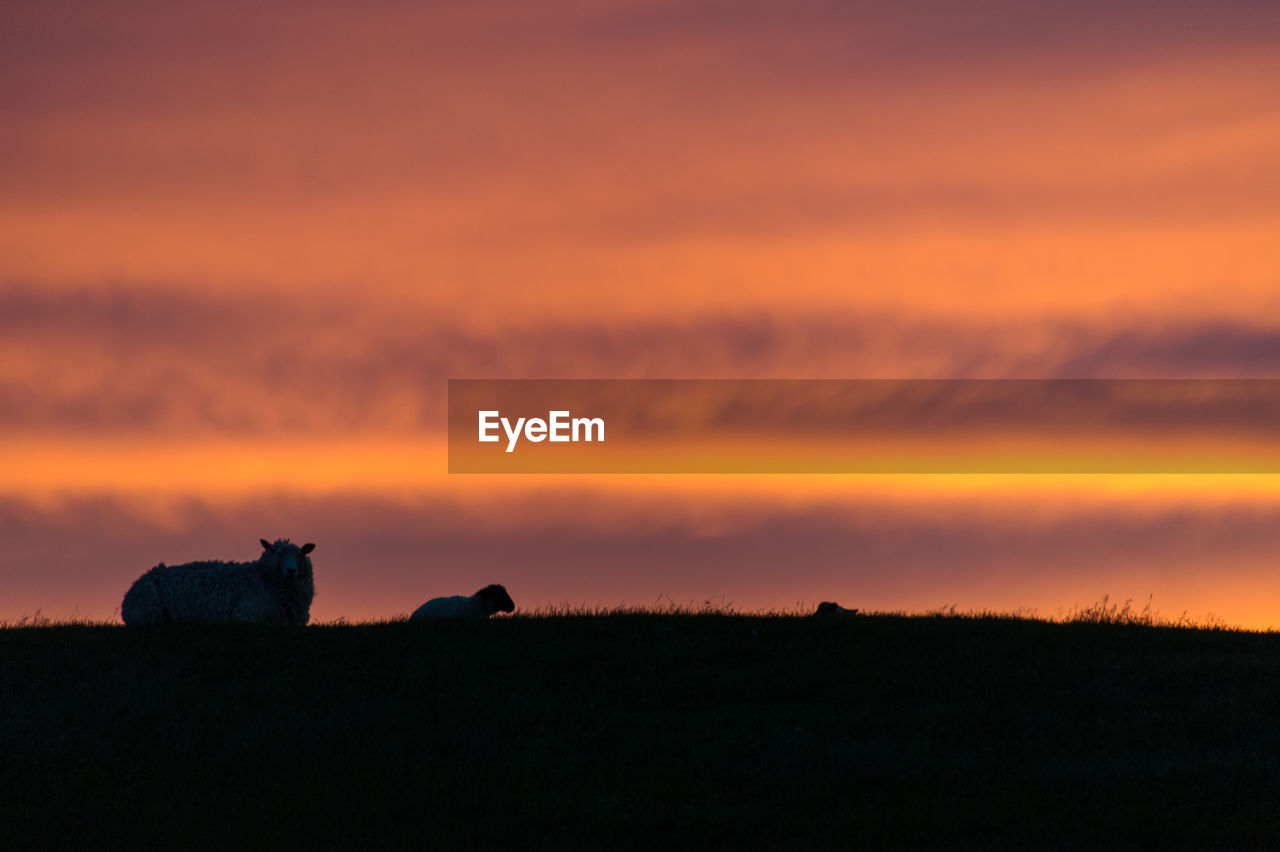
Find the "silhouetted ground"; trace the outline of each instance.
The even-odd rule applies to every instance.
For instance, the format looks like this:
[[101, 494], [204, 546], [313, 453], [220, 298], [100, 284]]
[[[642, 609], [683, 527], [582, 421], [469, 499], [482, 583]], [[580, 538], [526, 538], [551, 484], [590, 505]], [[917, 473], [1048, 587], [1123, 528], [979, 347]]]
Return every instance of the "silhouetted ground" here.
[[428, 848], [770, 848], [812, 843], [853, 847], [1006, 848], [1261, 848], [1280, 839], [1280, 635], [1100, 624], [1057, 624], [1008, 618], [864, 617], [834, 618], [654, 614], [494, 619], [488, 623], [366, 625], [289, 628], [219, 626], [136, 629], [67, 626], [0, 630], [0, 847], [181, 848], [404, 846]]

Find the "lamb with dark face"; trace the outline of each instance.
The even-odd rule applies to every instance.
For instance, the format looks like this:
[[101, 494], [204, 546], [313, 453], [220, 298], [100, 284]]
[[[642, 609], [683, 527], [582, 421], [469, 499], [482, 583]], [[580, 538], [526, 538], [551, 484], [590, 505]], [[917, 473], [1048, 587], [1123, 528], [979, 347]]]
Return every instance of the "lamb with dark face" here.
[[510, 613], [514, 611], [515, 605], [504, 586], [493, 584], [483, 588], [471, 596], [457, 596], [433, 598], [424, 603], [411, 614], [411, 620], [430, 620], [448, 618], [486, 618], [498, 612]]
[[835, 602], [825, 601], [819, 604], [814, 614], [819, 616], [834, 615], [852, 615], [858, 613], [859, 609], [846, 609]]
[[121, 613], [126, 625], [147, 625], [177, 622], [232, 621], [305, 625], [309, 620], [309, 609], [315, 594], [312, 565], [308, 555], [316, 546], [310, 542], [300, 547], [285, 538], [272, 542], [259, 539], [264, 551], [256, 562], [201, 561], [172, 566], [161, 563], [134, 582], [122, 600]]

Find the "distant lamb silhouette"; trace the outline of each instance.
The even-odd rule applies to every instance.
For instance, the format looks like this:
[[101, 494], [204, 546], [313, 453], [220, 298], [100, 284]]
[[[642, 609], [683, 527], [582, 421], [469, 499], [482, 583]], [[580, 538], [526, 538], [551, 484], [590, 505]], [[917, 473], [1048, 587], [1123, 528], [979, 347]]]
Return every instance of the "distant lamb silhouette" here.
[[826, 601], [819, 604], [814, 615], [852, 615], [858, 613], [859, 609], [848, 609], [841, 606], [835, 602]]
[[476, 594], [469, 597], [463, 596], [439, 597], [427, 601], [412, 613], [410, 620], [430, 620], [448, 618], [487, 618], [497, 612], [514, 612], [515, 605], [504, 586], [493, 584], [480, 589]]

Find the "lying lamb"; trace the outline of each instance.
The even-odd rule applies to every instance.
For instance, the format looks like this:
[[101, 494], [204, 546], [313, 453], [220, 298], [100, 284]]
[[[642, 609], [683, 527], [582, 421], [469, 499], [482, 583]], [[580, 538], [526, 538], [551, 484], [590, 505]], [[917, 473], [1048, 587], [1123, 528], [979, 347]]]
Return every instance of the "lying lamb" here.
[[411, 620], [426, 620], [446, 618], [486, 618], [497, 612], [513, 613], [515, 606], [505, 587], [495, 584], [484, 587], [471, 597], [459, 596], [441, 597], [428, 600], [412, 613]]
[[161, 563], [134, 582], [123, 599], [121, 613], [126, 626], [203, 621], [233, 621], [305, 625], [309, 620], [309, 609], [315, 594], [311, 559], [307, 556], [316, 546], [310, 542], [300, 547], [283, 538], [271, 543], [260, 539], [264, 551], [255, 563], [204, 561], [171, 566]]
[[817, 609], [814, 615], [852, 615], [858, 613], [859, 609], [847, 609], [834, 602], [825, 601], [819, 604]]

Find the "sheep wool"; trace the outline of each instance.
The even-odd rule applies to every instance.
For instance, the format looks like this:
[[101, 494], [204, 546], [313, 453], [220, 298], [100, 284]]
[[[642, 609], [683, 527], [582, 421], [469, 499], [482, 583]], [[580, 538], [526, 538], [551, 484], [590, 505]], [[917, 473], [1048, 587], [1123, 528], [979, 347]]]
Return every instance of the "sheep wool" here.
[[316, 546], [310, 542], [300, 547], [283, 538], [271, 543], [261, 538], [263, 553], [256, 562], [201, 561], [172, 566], [161, 563], [144, 574], [133, 583], [122, 600], [121, 615], [126, 625], [148, 625], [178, 622], [228, 621], [305, 625], [309, 621], [311, 604], [315, 594], [312, 565], [308, 555]]
[[484, 587], [472, 596], [457, 596], [433, 598], [424, 603], [411, 614], [411, 620], [429, 620], [449, 618], [487, 618], [497, 612], [514, 612], [515, 605], [504, 586], [496, 584]]

